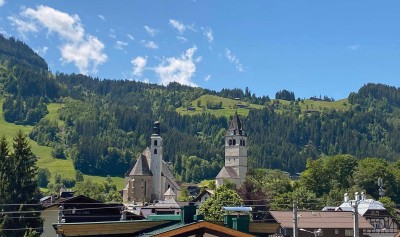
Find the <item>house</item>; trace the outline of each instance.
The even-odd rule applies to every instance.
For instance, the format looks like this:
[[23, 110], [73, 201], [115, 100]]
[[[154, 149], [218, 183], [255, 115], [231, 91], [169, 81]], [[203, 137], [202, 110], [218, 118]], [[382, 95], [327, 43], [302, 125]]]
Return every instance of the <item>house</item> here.
[[218, 187], [224, 184], [224, 180], [234, 183], [238, 187], [244, 182], [247, 172], [247, 135], [236, 111], [230, 122], [230, 125], [226, 133], [225, 138], [225, 164], [220, 171], [216, 177], [216, 186]]
[[[44, 208], [41, 215], [44, 219], [43, 232], [42, 236], [54, 236], [54, 230], [52, 224], [60, 222], [67, 223], [99, 222], [100, 221], [119, 221], [122, 217], [121, 213], [124, 209], [124, 205], [115, 203], [111, 204], [107, 204], [87, 197], [83, 195], [69, 197], [65, 197], [65, 193], [61, 193], [59, 197], [49, 196], [51, 197], [42, 199], [42, 204]], [[132, 220], [138, 220], [143, 219], [143, 217], [129, 213], [131, 214], [124, 218]]]
[[169, 215], [173, 214], [175, 215], [179, 215], [181, 211], [181, 208], [175, 199], [165, 199], [167, 200], [162, 200], [149, 205], [144, 206], [136, 207], [136, 211], [134, 213], [144, 217], [145, 218], [146, 218], [150, 215]]
[[250, 222], [250, 218], [248, 214], [243, 215], [238, 213], [225, 215], [224, 222], [212, 222], [204, 221], [204, 216], [200, 215], [196, 215], [196, 206], [191, 204], [181, 208], [180, 214], [154, 214], [148, 215], [146, 220], [127, 220], [99, 222], [71, 223], [57, 223], [52, 225], [56, 233], [65, 237], [84, 236], [138, 236], [142, 237], [157, 236], [215, 236], [232, 237], [236, 236], [240, 237], [265, 236], [278, 232], [279, 224], [275, 223], [261, 223]]
[[190, 202], [194, 203], [196, 206], [200, 207], [203, 202], [204, 202], [214, 194], [214, 190], [205, 190], [202, 192], [195, 198]]
[[[370, 229], [364, 230], [364, 235], [375, 237], [392, 237], [399, 232], [400, 224], [386, 209], [381, 202], [371, 199], [367, 199], [365, 194], [362, 192], [360, 200], [357, 200], [358, 206], [358, 213], [368, 221], [374, 228]], [[344, 198], [344, 202], [340, 206], [335, 209], [335, 211], [353, 211], [352, 203], [353, 205], [355, 200], [349, 200], [347, 193], [346, 193]]]
[[[340, 212], [318, 211], [298, 211], [298, 237], [310, 237], [310, 232], [312, 233], [317, 230], [321, 229], [319, 236], [331, 236], [340, 237], [353, 236], [353, 212]], [[275, 235], [278, 236], [288, 237], [293, 235], [293, 211], [270, 211], [267, 217], [267, 219], [275, 223], [279, 223], [280, 227], [278, 231]], [[359, 216], [360, 237], [361, 237], [364, 230], [374, 230], [373, 226], [363, 217]]]
[[153, 132], [150, 138], [151, 143], [150, 148], [146, 148], [140, 156], [137, 159], [135, 164], [125, 173], [125, 187], [123, 190], [123, 202], [125, 203], [130, 202], [135, 203], [139, 202], [143, 204], [164, 199], [165, 192], [170, 188], [177, 198], [180, 194], [181, 189], [175, 180], [173, 175], [167, 164], [163, 159], [163, 140], [160, 134], [160, 124], [158, 121], [154, 123]]
[[147, 220], [129, 221], [113, 221], [101, 222], [79, 223], [59, 223], [53, 225], [56, 233], [66, 237], [79, 236], [137, 236], [141, 237], [158, 236], [211, 236], [238, 237], [253, 237], [254, 235], [248, 233], [251, 229], [250, 227], [249, 216], [234, 216], [231, 220], [229, 226], [222, 223], [213, 223], [203, 220], [203, 216], [195, 214], [196, 210], [196, 205], [183, 206], [180, 215], [149, 215]]

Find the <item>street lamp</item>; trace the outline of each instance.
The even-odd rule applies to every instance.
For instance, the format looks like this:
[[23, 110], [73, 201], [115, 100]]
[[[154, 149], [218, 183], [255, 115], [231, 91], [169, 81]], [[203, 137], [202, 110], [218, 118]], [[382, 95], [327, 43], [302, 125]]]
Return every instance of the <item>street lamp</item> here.
[[322, 230], [320, 229], [313, 231], [309, 231], [305, 229], [302, 228], [298, 230], [302, 231], [314, 234], [314, 237], [317, 237], [320, 233], [321, 235]]

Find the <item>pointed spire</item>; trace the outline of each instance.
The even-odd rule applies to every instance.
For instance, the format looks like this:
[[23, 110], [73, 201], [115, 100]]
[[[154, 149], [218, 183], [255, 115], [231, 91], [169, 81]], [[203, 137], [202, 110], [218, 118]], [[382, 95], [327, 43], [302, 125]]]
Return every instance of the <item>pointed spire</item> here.
[[242, 126], [240, 119], [238, 115], [237, 111], [236, 109], [234, 116], [231, 118], [230, 125], [227, 131], [226, 136], [236, 135], [245, 136], [246, 136], [246, 134]]

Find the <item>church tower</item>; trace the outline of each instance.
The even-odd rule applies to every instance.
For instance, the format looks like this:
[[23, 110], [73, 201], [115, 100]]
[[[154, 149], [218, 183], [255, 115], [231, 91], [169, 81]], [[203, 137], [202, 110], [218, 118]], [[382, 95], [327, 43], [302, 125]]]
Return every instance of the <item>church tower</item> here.
[[234, 183], [238, 187], [244, 182], [247, 171], [247, 135], [236, 112], [230, 122], [230, 125], [226, 133], [225, 138], [225, 165], [217, 176], [216, 181], [217, 187], [222, 185], [224, 179]]
[[162, 200], [163, 196], [162, 196], [164, 193], [162, 189], [162, 182], [161, 178], [162, 172], [163, 146], [162, 142], [163, 142], [162, 138], [160, 135], [160, 124], [158, 121], [154, 123], [153, 132], [152, 136], [151, 137], [151, 143], [150, 150], [151, 154], [150, 163], [150, 168], [153, 175], [152, 178], [152, 192], [151, 199], [154, 200]]

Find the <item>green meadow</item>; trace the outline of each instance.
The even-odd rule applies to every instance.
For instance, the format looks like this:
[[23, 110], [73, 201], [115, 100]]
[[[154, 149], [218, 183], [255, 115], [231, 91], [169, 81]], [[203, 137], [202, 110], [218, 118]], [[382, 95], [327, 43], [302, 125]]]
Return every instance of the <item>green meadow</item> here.
[[[261, 109], [266, 106], [261, 105], [246, 103], [238, 100], [230, 99], [212, 95], [204, 95], [190, 103], [194, 110], [188, 110], [187, 108], [181, 107], [176, 109], [177, 112], [182, 115], [193, 115], [205, 113], [209, 113], [214, 115], [218, 117], [224, 116], [228, 118], [236, 112], [240, 115], [247, 117], [249, 113], [250, 109]], [[326, 108], [331, 109], [343, 110], [347, 109], [348, 105], [347, 99], [341, 99], [333, 102], [325, 101], [305, 100], [298, 102], [302, 112], [307, 111], [305, 110], [321, 111]], [[216, 103], [222, 102], [222, 109], [207, 109], [206, 106], [207, 101], [211, 102]], [[291, 101], [279, 100], [280, 104], [289, 106]], [[238, 108], [237, 106], [238, 104], [245, 105], [245, 108]], [[280, 107], [276, 110], [279, 112], [285, 108]], [[271, 100], [271, 104], [272, 103], [277, 100]], [[200, 108], [198, 105], [198, 101], [200, 101]]]
[[[30, 144], [33, 152], [38, 158], [37, 164], [39, 168], [48, 168], [53, 178], [57, 172], [63, 177], [66, 178], [75, 178], [75, 170], [71, 159], [57, 159], [52, 157], [50, 147], [38, 145], [35, 141], [29, 139]], [[25, 134], [29, 135], [33, 128], [33, 126], [18, 125], [11, 123], [6, 122], [3, 116], [2, 101], [0, 101], [0, 136], [6, 136], [11, 146], [12, 139], [19, 130], [23, 131]], [[49, 114], [46, 115], [45, 118], [58, 121], [60, 127], [64, 126], [64, 122], [58, 119], [58, 110], [64, 105], [60, 104], [53, 103], [48, 105]], [[120, 177], [111, 177], [113, 181], [117, 186], [118, 190], [124, 189], [123, 188], [124, 179]], [[101, 182], [105, 181], [105, 177], [85, 175], [85, 178], [91, 179], [92, 181]]]

